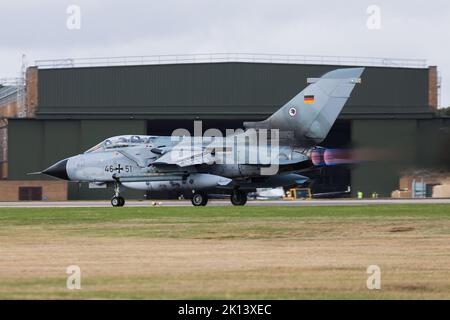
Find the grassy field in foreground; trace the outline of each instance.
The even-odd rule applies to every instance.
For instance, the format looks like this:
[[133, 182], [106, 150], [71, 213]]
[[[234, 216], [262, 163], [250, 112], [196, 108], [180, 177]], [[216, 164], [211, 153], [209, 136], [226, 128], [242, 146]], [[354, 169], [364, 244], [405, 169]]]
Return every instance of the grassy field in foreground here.
[[[450, 299], [450, 205], [371, 205], [366, 206], [294, 207], [224, 207], [48, 208], [28, 208], [0, 209], [0, 298], [138, 298], [249, 298], [295, 299], [300, 298], [360, 298], [369, 299], [392, 298], [439, 298]], [[366, 285], [366, 268], [373, 264], [379, 265], [382, 273], [382, 290], [367, 290]], [[81, 267], [82, 289], [73, 291], [66, 288], [66, 268], [70, 265], [77, 265]]]

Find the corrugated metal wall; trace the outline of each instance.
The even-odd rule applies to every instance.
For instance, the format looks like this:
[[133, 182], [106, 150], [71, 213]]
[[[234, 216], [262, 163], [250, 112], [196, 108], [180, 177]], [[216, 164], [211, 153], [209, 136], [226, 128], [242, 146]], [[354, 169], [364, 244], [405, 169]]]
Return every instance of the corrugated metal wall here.
[[362, 149], [369, 156], [368, 161], [356, 165], [352, 168], [351, 181], [353, 195], [360, 190], [364, 195], [369, 197], [374, 191], [383, 197], [389, 197], [392, 191], [398, 188], [399, 179], [401, 171], [414, 166], [417, 160], [416, 156], [421, 147], [416, 144], [418, 120], [392, 120], [387, 119], [379, 120], [364, 120], [352, 120], [352, 147], [356, 149]]
[[[214, 63], [210, 64], [187, 64], [57, 69], [39, 69], [39, 98], [38, 117], [60, 117], [69, 116], [73, 118], [106, 117], [182, 118], [199, 116], [205, 118], [261, 118], [270, 114], [305, 87], [307, 77], [317, 77], [339, 66], [244, 63]], [[427, 111], [428, 99], [428, 69], [382, 68], [369, 67], [363, 75], [363, 83], [356, 88], [343, 113], [405, 113], [413, 111]]]

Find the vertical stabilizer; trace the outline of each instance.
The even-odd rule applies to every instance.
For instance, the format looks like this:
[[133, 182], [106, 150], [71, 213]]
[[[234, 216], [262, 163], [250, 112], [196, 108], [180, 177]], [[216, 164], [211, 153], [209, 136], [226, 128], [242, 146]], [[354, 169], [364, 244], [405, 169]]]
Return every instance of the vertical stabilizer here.
[[256, 128], [279, 129], [284, 135], [289, 137], [287, 142], [292, 145], [299, 146], [304, 146], [317, 145], [325, 139], [338, 116], [342, 110], [356, 84], [361, 82], [360, 77], [365, 68], [344, 68], [332, 71], [325, 74], [319, 78], [309, 78], [307, 87], [283, 106], [265, 121], [253, 123], [245, 123], [244, 125], [248, 128], [252, 127]]

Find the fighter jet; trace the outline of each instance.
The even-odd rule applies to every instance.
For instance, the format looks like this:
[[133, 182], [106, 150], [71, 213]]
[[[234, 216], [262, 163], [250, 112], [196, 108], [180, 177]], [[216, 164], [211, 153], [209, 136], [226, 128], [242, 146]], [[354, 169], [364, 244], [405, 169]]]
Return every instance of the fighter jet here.
[[245, 205], [247, 201], [247, 193], [260, 188], [271, 188], [295, 186], [306, 182], [308, 178], [300, 173], [315, 166], [326, 165], [326, 149], [319, 146], [326, 137], [356, 85], [361, 82], [360, 78], [365, 68], [342, 68], [329, 72], [318, 78], [307, 78], [308, 86], [289, 101], [267, 119], [259, 122], [244, 122], [244, 128], [223, 136], [217, 130], [212, 133], [207, 131], [201, 136], [191, 136], [187, 130], [175, 130], [173, 136], [155, 136], [129, 135], [110, 137], [83, 153], [60, 161], [41, 172], [46, 175], [74, 182], [88, 182], [92, 185], [102, 187], [112, 187], [114, 191], [111, 201], [113, 207], [123, 207], [126, 201], [120, 194], [126, 188], [150, 191], [174, 190], [190, 193], [192, 197], [191, 201], [194, 206], [205, 206], [208, 201], [208, 191], [220, 189], [230, 195], [231, 203], [237, 206]]

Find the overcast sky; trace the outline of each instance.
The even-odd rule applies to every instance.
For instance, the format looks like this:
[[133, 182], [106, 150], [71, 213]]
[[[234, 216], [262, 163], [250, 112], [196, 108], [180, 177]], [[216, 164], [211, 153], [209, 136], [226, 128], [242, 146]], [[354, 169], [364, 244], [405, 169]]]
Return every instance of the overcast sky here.
[[[0, 78], [18, 76], [22, 54], [26, 54], [29, 65], [33, 65], [35, 60], [75, 57], [127, 56], [142, 55], [194, 53], [237, 52], [299, 54], [426, 59], [429, 65], [437, 65], [442, 77], [442, 106], [450, 106], [450, 0], [407, 1], [379, 0], [375, 1], [355, 0], [336, 1], [266, 0], [169, 0], [151, 1], [129, 0], [125, 1], [87, 0], [0, 0]], [[69, 16], [66, 12], [69, 5], [78, 5], [81, 10], [81, 29], [69, 30], [66, 25]], [[377, 5], [381, 11], [381, 29], [371, 29], [367, 27], [368, 14], [366, 9], [371, 5]]]

